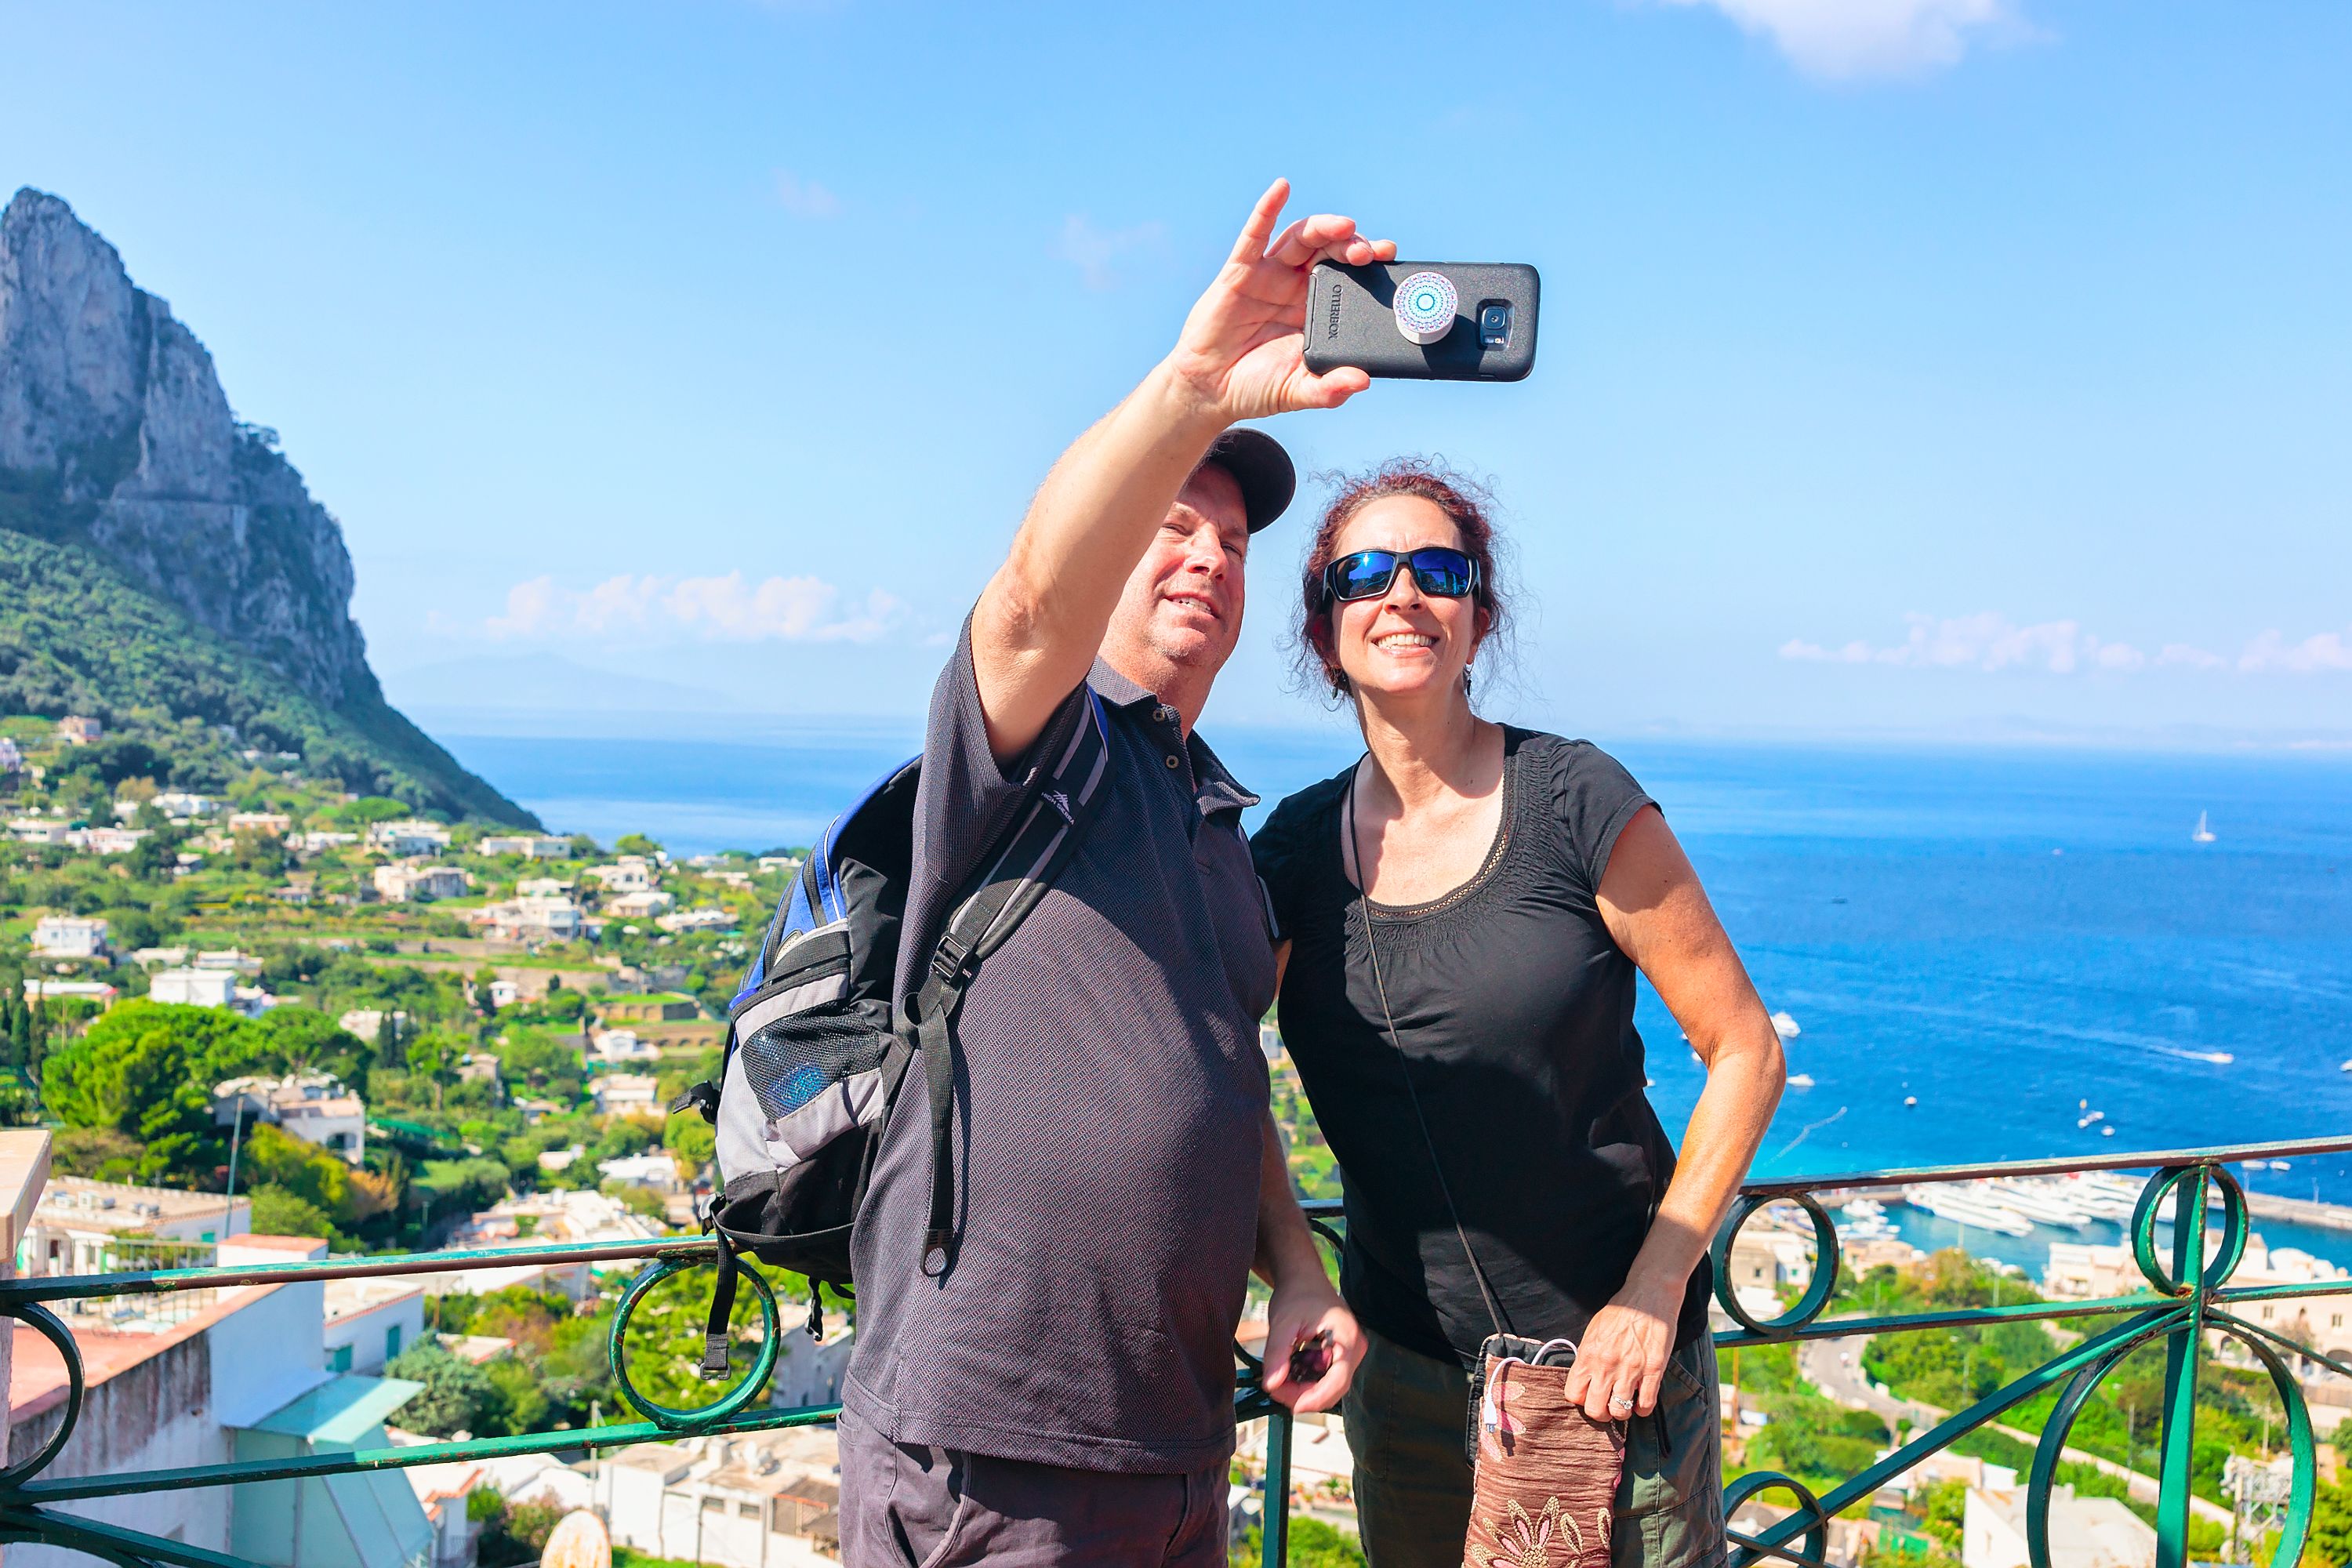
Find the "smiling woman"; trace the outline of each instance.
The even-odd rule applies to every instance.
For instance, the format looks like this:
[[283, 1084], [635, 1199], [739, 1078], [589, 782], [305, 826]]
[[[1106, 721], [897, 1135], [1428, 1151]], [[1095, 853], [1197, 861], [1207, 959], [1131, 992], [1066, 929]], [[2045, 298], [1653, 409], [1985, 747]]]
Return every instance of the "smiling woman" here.
[[[1371, 1561], [1438, 1562], [1505, 1545], [1495, 1489], [1510, 1481], [1483, 1442], [1475, 1474], [1461, 1447], [1472, 1368], [1495, 1380], [1499, 1357], [1542, 1364], [1564, 1343], [1574, 1358], [1553, 1385], [1559, 1422], [1523, 1430], [1522, 1448], [1566, 1491], [1615, 1496], [1600, 1519], [1614, 1568], [1696, 1568], [1724, 1552], [1705, 1250], [1752, 1158], [1783, 1083], [1780, 1039], [1664, 816], [1622, 766], [1590, 743], [1492, 723], [1471, 709], [1471, 669], [1502, 620], [1492, 526], [1469, 487], [1423, 464], [1400, 461], [1342, 488], [1319, 527], [1302, 581], [1301, 653], [1354, 708], [1368, 750], [1358, 764], [1284, 801], [1252, 843], [1276, 928], [1281, 1032], [1347, 1182], [1342, 1289], [1369, 1347], [1342, 1403], [1364, 1541]], [[1679, 1155], [1646, 1097], [1643, 1043], [1633, 1024], [1636, 973], [1648, 977], [1708, 1071]], [[1573, 1437], [1586, 1420], [1614, 1431], [1623, 1462], [1612, 1476]]]
[[[1334, 698], [1345, 698], [1349, 689], [1336, 644], [1333, 618], [1322, 614], [1329, 602], [1327, 578], [1344, 548], [1360, 552], [1370, 542], [1412, 551], [1424, 545], [1452, 547], [1466, 557], [1473, 570], [1470, 599], [1475, 607], [1477, 626], [1464, 656], [1465, 679], [1468, 658], [1483, 649], [1501, 650], [1509, 633], [1509, 618], [1497, 585], [1496, 538], [1487, 513], [1491, 500], [1470, 479], [1420, 459], [1400, 458], [1345, 484], [1328, 507], [1308, 550], [1302, 574], [1302, 617], [1297, 647], [1303, 676], [1328, 686]], [[1364, 513], [1380, 506], [1388, 527], [1350, 528]]]

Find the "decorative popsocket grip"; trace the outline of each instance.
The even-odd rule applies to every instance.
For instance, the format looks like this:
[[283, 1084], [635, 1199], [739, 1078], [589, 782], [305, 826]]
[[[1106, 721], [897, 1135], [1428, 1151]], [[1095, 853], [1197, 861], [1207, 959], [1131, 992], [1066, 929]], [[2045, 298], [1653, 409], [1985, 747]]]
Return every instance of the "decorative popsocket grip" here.
[[1397, 286], [1392, 308], [1398, 330], [1408, 341], [1425, 346], [1440, 342], [1452, 331], [1458, 304], [1457, 291], [1450, 280], [1435, 271], [1423, 271], [1410, 275]]

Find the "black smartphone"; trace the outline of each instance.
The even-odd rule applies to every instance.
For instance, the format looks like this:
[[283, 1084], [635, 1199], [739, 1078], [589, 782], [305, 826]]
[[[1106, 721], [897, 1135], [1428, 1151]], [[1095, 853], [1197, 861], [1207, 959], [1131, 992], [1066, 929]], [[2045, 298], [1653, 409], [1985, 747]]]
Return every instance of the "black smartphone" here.
[[1523, 380], [1532, 370], [1537, 342], [1539, 279], [1535, 267], [1520, 264], [1397, 261], [1356, 267], [1321, 263], [1311, 272], [1304, 362], [1317, 374], [1343, 366], [1360, 367], [1374, 377], [1476, 381]]

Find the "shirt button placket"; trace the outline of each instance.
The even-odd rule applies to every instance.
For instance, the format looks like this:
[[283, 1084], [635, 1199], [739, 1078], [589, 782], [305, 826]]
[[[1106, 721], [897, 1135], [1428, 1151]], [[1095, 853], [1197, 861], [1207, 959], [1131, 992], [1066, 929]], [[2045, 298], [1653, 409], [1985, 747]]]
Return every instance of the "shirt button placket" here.
[[[1152, 717], [1155, 721], [1163, 725], [1172, 725], [1177, 718], [1176, 710], [1165, 704], [1160, 704], [1154, 707]], [[1165, 766], [1172, 772], [1182, 766], [1179, 755], [1172, 752], [1164, 756]]]

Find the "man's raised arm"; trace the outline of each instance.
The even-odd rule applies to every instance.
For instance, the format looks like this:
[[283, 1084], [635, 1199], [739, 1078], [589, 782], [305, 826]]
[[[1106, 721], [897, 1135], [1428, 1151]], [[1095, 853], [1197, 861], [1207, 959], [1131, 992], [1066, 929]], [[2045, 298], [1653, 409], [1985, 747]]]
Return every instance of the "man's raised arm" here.
[[1192, 309], [1175, 348], [1131, 393], [1066, 450], [1034, 497], [1006, 560], [984, 591], [972, 615], [971, 643], [979, 692], [992, 753], [1008, 763], [1028, 748], [1091, 667], [1124, 585], [1192, 472], [1222, 431], [1237, 421], [1300, 409], [1335, 407], [1370, 384], [1364, 372], [1350, 367], [1314, 375], [1302, 363], [1308, 273], [1319, 258], [1358, 265], [1395, 258], [1393, 242], [1363, 240], [1351, 219], [1326, 215], [1301, 219], [1275, 233], [1289, 186], [1278, 179], [1259, 200], [1214, 281]]

